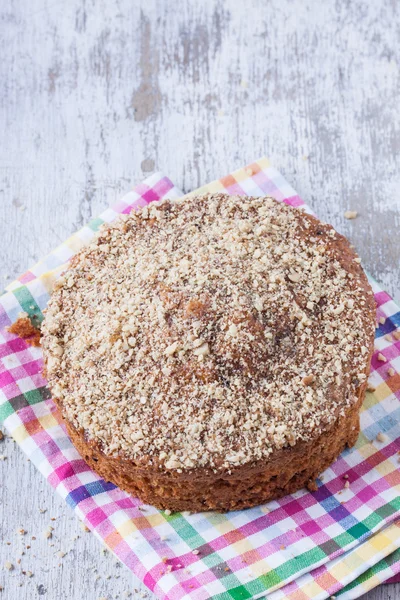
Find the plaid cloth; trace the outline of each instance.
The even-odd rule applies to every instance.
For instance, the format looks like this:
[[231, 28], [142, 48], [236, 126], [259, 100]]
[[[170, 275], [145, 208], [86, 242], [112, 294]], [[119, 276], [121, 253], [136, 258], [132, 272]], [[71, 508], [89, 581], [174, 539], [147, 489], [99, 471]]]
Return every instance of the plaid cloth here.
[[[319, 480], [317, 492], [301, 491], [268, 504], [268, 514], [259, 508], [223, 514], [168, 515], [133, 498], [91, 471], [70, 442], [41, 374], [42, 357], [40, 348], [33, 348], [6, 330], [23, 310], [40, 323], [54, 280], [65, 267], [64, 263], [92, 237], [95, 230], [104, 222], [110, 222], [119, 214], [161, 198], [182, 195], [163, 174], [156, 174], [78, 232], [10, 286], [0, 298], [0, 416], [7, 429], [36, 466], [99, 539], [159, 597], [172, 600], [243, 599], [262, 597], [304, 600], [337, 596], [354, 599], [400, 571], [400, 530], [396, 520], [400, 514], [400, 474], [397, 454], [400, 450], [400, 341], [386, 336], [400, 326], [400, 312], [394, 301], [372, 281], [378, 308], [378, 317], [384, 317], [376, 333], [376, 351], [372, 360], [371, 383], [377, 388], [373, 394], [368, 394], [361, 415], [362, 431], [355, 447], [344, 452]], [[234, 194], [267, 195], [311, 212], [281, 175], [264, 158], [202, 188], [198, 192], [223, 190]], [[376, 441], [377, 432], [385, 432], [385, 442]], [[378, 361], [378, 351], [386, 357], [387, 362]], [[345, 475], [350, 483], [350, 488], [344, 488]]]

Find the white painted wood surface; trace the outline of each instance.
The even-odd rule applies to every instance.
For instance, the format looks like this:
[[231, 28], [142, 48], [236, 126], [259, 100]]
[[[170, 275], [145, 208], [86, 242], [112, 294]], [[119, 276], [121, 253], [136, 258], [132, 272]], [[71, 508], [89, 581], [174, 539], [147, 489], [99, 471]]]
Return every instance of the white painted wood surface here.
[[[162, 169], [186, 192], [266, 153], [322, 219], [331, 222], [354, 242], [367, 268], [395, 296], [399, 287], [400, 153], [400, 5], [396, 0], [350, 1], [340, 0], [205, 1], [128, 0], [3, 0], [0, 8], [0, 284], [16, 276], [154, 169]], [[10, 572], [0, 568], [0, 584], [5, 587], [0, 597], [8, 600], [121, 598], [138, 588], [125, 568], [116, 566], [114, 558], [102, 555], [94, 536], [82, 532], [69, 509], [59, 500], [9, 439], [0, 444], [0, 453], [8, 456], [1, 464], [1, 528], [0, 567], [8, 559], [17, 567]], [[368, 600], [387, 600], [400, 596], [400, 585], [381, 587], [367, 595]], [[347, 222], [342, 215], [346, 209], [359, 210], [359, 218]], [[29, 551], [16, 563], [23, 544], [34, 535]], [[42, 533], [50, 523], [54, 526], [53, 538], [45, 539]], [[29, 532], [21, 538], [15, 531], [20, 525]], [[34, 572], [31, 579], [21, 573], [21, 569]], [[54, 554], [58, 551], [68, 552], [63, 559]]]

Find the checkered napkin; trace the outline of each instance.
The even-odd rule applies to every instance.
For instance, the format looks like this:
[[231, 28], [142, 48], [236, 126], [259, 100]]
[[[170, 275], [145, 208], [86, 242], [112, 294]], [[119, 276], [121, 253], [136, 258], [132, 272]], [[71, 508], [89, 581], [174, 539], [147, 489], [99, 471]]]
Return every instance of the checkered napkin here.
[[[44, 476], [102, 542], [160, 598], [172, 600], [245, 599], [267, 596], [273, 600], [288, 598], [295, 600], [323, 599], [333, 595], [346, 599], [355, 598], [400, 572], [400, 496], [400, 479], [398, 457], [400, 446], [400, 341], [388, 335], [400, 327], [400, 310], [390, 298], [371, 280], [378, 306], [378, 327], [370, 380], [377, 390], [367, 395], [361, 414], [362, 430], [355, 448], [346, 451], [320, 478], [317, 492], [300, 491], [263, 507], [223, 514], [212, 513], [168, 515], [142, 503], [99, 477], [91, 471], [70, 442], [42, 375], [42, 356], [40, 348], [29, 347], [24, 340], [10, 334], [7, 329], [22, 310], [40, 322], [53, 282], [65, 267], [65, 263], [90, 239], [101, 224], [155, 200], [182, 195], [164, 175], [156, 174], [78, 232], [10, 286], [0, 298], [0, 416], [7, 429]], [[262, 159], [196, 191], [224, 191], [232, 194], [267, 195], [311, 212], [279, 173]], [[375, 440], [379, 431], [384, 433], [383, 441]]]

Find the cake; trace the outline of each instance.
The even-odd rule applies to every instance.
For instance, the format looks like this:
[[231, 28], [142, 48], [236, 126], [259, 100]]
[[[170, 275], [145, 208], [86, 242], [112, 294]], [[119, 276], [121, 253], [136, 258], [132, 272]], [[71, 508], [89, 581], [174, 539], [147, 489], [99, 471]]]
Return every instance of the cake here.
[[255, 506], [303, 488], [315, 489], [315, 479], [348, 446], [355, 444], [359, 431], [359, 412], [365, 393], [375, 331], [375, 304], [371, 287], [349, 242], [331, 227], [302, 211], [270, 198], [239, 197], [219, 193], [155, 203], [101, 227], [94, 240], [73, 258], [68, 269], [55, 284], [42, 327], [42, 343], [48, 384], [72, 440], [82, 457], [100, 476], [155, 507], [177, 511], [231, 510]]

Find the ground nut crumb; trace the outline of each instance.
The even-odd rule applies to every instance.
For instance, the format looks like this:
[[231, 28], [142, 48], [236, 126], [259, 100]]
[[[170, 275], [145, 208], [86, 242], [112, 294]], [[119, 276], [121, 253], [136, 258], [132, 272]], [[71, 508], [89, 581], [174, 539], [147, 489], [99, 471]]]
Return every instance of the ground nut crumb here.
[[349, 210], [344, 212], [344, 217], [347, 219], [351, 220], [356, 218], [358, 214], [357, 211], [353, 211]]
[[381, 443], [384, 443], [388, 441], [388, 439], [387, 435], [381, 432], [379, 432], [376, 437], [376, 440]]
[[174, 343], [170, 345], [166, 348], [165, 353], [167, 356], [171, 356], [177, 351], [178, 347], [178, 342], [174, 342]]
[[238, 332], [237, 326], [235, 324], [231, 324], [229, 327], [229, 334], [234, 337], [237, 336]]

